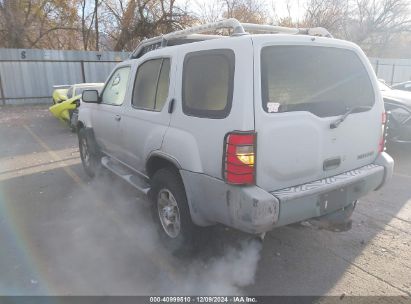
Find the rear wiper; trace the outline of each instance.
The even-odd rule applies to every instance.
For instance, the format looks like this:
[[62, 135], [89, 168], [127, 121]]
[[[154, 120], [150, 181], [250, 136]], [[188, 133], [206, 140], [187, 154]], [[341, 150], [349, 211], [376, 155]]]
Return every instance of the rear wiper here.
[[334, 129], [338, 127], [348, 116], [349, 115], [355, 111], [360, 110], [369, 110], [373, 107], [369, 106], [353, 106], [355, 107], [347, 108], [347, 111], [338, 119], [330, 124], [330, 129]]

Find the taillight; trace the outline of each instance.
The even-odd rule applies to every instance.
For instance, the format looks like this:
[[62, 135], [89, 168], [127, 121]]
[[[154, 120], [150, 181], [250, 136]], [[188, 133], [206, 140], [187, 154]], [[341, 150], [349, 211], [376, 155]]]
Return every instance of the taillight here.
[[387, 121], [387, 113], [385, 112], [382, 113], [381, 122], [382, 125], [381, 130], [381, 135], [379, 143], [378, 151], [381, 153], [385, 151], [385, 145], [386, 141], [385, 137]]
[[231, 132], [226, 135], [224, 143], [223, 169], [223, 173], [225, 181], [230, 184], [241, 185], [250, 185], [255, 183], [255, 163], [256, 133], [252, 132]]

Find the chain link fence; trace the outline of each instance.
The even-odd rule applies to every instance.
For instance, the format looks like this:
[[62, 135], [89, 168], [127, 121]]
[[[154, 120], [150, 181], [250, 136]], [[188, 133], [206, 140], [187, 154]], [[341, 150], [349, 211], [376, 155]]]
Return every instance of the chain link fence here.
[[370, 62], [371, 62], [374, 68], [376, 74], [379, 79], [384, 79], [387, 84], [392, 85], [406, 81], [411, 80], [411, 59], [400, 59], [378, 58], [370, 58]]

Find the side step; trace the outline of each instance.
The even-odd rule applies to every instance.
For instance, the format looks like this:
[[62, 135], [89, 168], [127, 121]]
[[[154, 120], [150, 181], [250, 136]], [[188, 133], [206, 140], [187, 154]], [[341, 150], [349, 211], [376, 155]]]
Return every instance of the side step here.
[[139, 176], [130, 169], [118, 162], [114, 160], [107, 156], [103, 156], [101, 160], [102, 165], [131, 185], [139, 191], [145, 195], [147, 195], [150, 189], [150, 186], [148, 182], [145, 178]]

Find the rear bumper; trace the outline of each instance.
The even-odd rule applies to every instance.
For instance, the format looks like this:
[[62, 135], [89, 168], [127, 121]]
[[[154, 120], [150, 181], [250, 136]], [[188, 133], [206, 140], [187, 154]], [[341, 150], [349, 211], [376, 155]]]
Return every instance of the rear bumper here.
[[331, 177], [309, 183], [272, 192], [271, 193], [280, 200], [280, 216], [276, 226], [280, 226], [321, 216], [332, 213], [341, 209], [369, 193], [370, 191], [380, 189], [392, 176], [394, 163], [391, 157], [386, 153], [382, 153], [373, 164], [372, 164]]
[[205, 175], [182, 170], [181, 173], [185, 187], [193, 221], [197, 224], [203, 226], [219, 223], [253, 234], [265, 232], [277, 227], [325, 215], [340, 210], [371, 191], [381, 187], [392, 177], [394, 160], [387, 154], [383, 152], [377, 159], [375, 163], [325, 179], [272, 192], [268, 192], [256, 186], [242, 187], [227, 185], [224, 181]]
[[392, 178], [394, 171], [394, 161], [392, 157], [387, 153], [383, 151], [377, 158], [374, 163], [375, 164], [384, 167], [384, 177], [382, 182], [375, 190], [379, 189], [387, 183]]

